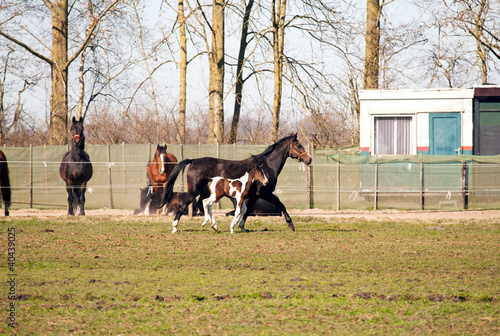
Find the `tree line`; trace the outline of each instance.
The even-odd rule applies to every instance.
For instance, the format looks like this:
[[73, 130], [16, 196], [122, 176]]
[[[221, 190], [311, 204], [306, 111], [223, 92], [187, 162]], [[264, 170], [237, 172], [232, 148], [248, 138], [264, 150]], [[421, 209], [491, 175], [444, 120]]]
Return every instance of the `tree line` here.
[[316, 147], [335, 147], [356, 145], [359, 138], [359, 89], [375, 89], [463, 87], [498, 81], [500, 71], [500, 3], [490, 0], [423, 0], [419, 1], [387, 0], [366, 0], [366, 4], [355, 0], [273, 0], [262, 2], [251, 0], [85, 0], [3, 0], [0, 10], [0, 143], [15, 146], [46, 143], [55, 145], [67, 143], [67, 125], [71, 115], [85, 118], [89, 143], [268, 143], [291, 131], [297, 131]]

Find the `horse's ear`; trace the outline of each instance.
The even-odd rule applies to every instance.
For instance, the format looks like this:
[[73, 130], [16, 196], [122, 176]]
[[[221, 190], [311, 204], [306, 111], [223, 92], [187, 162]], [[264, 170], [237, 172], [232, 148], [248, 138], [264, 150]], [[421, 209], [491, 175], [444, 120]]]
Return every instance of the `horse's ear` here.
[[160, 148], [160, 145], [158, 143], [157, 145], [157, 150], [161, 149]]
[[73, 124], [76, 123], [76, 119], [74, 115], [72, 118], [72, 122]]
[[83, 123], [84, 122], [84, 118], [82, 117], [80, 117], [79, 122]]

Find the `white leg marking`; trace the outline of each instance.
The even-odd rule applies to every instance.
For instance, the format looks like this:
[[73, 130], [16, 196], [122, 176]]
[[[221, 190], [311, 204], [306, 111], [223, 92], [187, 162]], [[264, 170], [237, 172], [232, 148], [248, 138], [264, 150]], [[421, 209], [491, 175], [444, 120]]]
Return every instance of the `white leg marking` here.
[[177, 231], [178, 220], [174, 220], [172, 224], [173, 230], [172, 228], [172, 233], [176, 233]]
[[208, 210], [210, 199], [211, 198], [208, 198], [203, 200], [204, 216], [205, 214], [204, 220], [202, 224], [202, 226], [205, 226], [208, 221], [210, 220], [210, 216], [209, 215]]
[[235, 225], [238, 221], [240, 216], [241, 210], [239, 205], [237, 205], [235, 210], [234, 217], [230, 225], [230, 232], [233, 233], [234, 233], [234, 227]]
[[150, 214], [150, 207], [151, 201], [147, 202], [144, 212], [144, 215], [149, 216]]

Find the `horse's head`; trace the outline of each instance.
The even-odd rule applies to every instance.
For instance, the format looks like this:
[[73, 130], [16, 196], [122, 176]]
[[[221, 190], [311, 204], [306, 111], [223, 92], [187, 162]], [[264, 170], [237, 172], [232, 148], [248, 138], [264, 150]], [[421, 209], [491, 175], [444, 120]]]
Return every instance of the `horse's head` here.
[[155, 154], [155, 160], [160, 166], [159, 173], [162, 174], [165, 172], [165, 166], [167, 161], [167, 145], [162, 146], [158, 144], [157, 147]]
[[295, 133], [290, 137], [290, 141], [289, 150], [288, 156], [294, 159], [297, 159], [298, 162], [303, 162], [308, 165], [310, 165], [312, 161], [312, 157], [310, 155], [305, 149], [304, 147], [297, 138], [297, 134]]
[[263, 164], [255, 164], [255, 168], [254, 166], [249, 172], [249, 177], [252, 181], [252, 182], [256, 180], [259, 181], [265, 186], [269, 181], [265, 173], [263, 168]]
[[80, 118], [78, 121], [74, 116], [72, 119], [72, 124], [70, 127], [70, 134], [74, 145], [76, 146], [84, 144], [85, 140], [84, 132], [83, 119], [84, 118]]

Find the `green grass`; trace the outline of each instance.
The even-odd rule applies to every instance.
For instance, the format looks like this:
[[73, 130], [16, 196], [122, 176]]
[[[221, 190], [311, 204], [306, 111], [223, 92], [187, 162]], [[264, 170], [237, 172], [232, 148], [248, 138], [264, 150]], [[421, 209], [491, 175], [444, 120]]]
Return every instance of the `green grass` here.
[[[500, 234], [500, 223], [472, 221], [386, 222], [331, 218], [295, 217], [296, 233], [288, 230], [283, 218], [250, 218], [247, 227], [252, 232], [229, 234], [228, 229], [230, 218], [218, 217], [221, 233], [200, 226], [202, 218], [182, 218], [178, 234], [171, 234], [171, 217], [104, 217], [7, 219], [3, 223], [2, 238], [7, 259], [7, 227], [16, 227], [16, 293], [19, 297], [16, 312], [17, 334], [24, 335], [110, 334], [145, 335], [165, 334], [188, 335], [439, 335], [490, 335], [500, 333]], [[0, 300], [5, 316], [10, 301], [3, 294]], [[10, 333], [11, 329], [5, 321], [0, 327], [0, 333]], [[8, 274], [6, 264], [2, 263], [2, 274]]]

